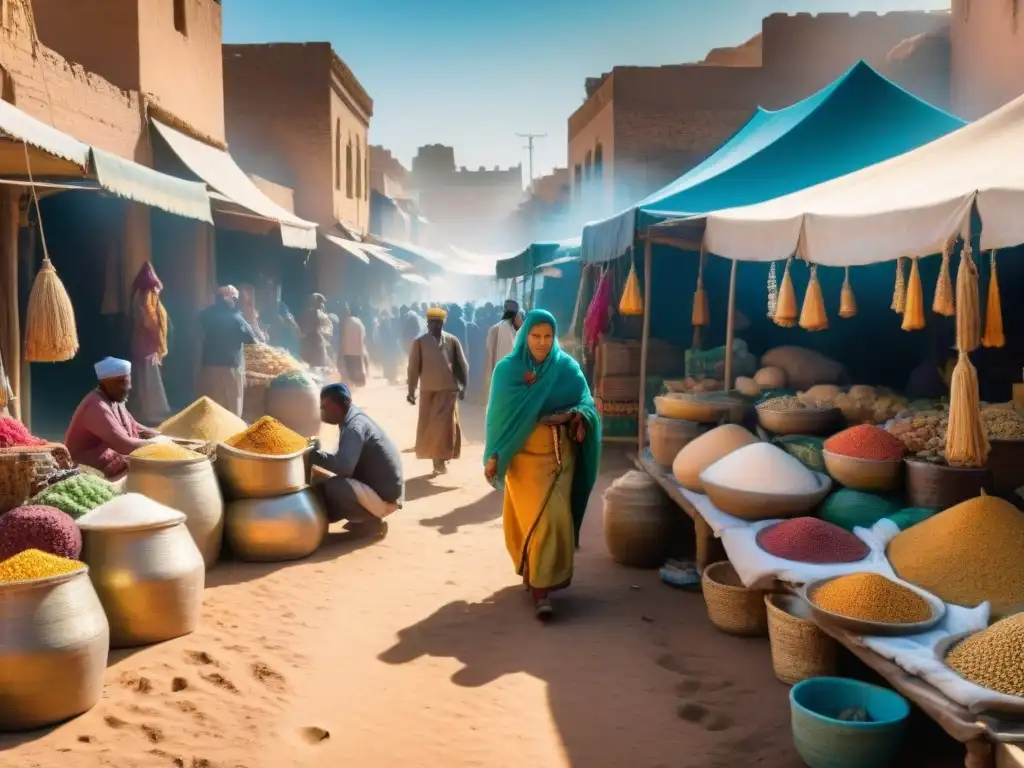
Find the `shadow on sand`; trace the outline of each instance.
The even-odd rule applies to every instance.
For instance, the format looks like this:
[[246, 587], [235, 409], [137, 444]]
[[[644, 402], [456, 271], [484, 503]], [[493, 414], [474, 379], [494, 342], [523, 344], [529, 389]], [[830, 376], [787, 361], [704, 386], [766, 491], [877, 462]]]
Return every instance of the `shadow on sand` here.
[[496, 490], [471, 503], [455, 509], [441, 516], [421, 520], [420, 525], [431, 528], [436, 528], [438, 533], [442, 535], [451, 535], [457, 533], [461, 527], [484, 524], [502, 518], [502, 494]]

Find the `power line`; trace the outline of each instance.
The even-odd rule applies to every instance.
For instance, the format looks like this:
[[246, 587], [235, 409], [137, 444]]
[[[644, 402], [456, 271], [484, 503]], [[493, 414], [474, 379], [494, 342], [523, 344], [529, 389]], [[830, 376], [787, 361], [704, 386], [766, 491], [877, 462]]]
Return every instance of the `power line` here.
[[523, 148], [528, 150], [528, 158], [529, 186], [531, 191], [533, 190], [534, 174], [534, 166], [533, 162], [535, 145], [534, 143], [536, 139], [546, 138], [547, 134], [536, 134], [527, 133], [523, 134], [516, 134], [518, 137], [526, 139], [527, 143]]

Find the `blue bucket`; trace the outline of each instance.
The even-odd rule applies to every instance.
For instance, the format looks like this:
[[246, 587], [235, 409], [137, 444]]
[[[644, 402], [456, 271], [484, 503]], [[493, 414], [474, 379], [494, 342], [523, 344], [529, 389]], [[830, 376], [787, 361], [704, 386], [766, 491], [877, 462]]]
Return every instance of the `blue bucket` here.
[[[794, 743], [798, 753], [810, 768], [884, 768], [891, 765], [900, 752], [910, 708], [906, 700], [892, 690], [850, 679], [821, 677], [804, 680], [790, 689], [791, 723]], [[865, 709], [871, 718], [870, 722], [850, 722], [837, 719], [844, 710], [859, 707]]]

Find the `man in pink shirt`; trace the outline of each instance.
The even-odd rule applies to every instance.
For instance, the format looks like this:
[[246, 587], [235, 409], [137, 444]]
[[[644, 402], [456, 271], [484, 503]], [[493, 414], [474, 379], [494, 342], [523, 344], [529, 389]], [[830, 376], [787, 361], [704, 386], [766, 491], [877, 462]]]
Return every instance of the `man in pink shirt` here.
[[107, 357], [94, 366], [100, 385], [83, 399], [72, 417], [64, 441], [72, 458], [76, 463], [92, 467], [103, 472], [106, 477], [113, 478], [123, 474], [127, 467], [126, 456], [142, 445], [165, 440], [154, 430], [142, 427], [129, 412], [125, 404], [131, 389], [131, 365], [128, 361]]

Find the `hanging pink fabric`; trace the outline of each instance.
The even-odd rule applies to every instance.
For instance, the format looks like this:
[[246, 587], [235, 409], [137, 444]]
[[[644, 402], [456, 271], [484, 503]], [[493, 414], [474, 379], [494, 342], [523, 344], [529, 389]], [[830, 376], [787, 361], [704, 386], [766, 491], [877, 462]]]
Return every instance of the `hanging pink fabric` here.
[[594, 295], [588, 307], [584, 320], [584, 341], [587, 348], [592, 349], [597, 345], [602, 335], [607, 331], [610, 321], [611, 313], [612, 289], [611, 270], [605, 270], [600, 280]]

